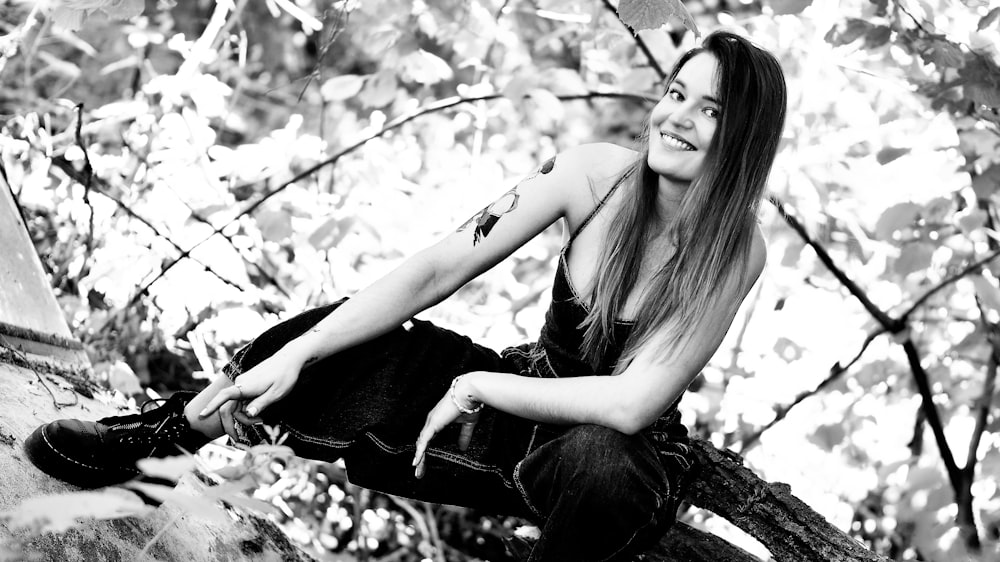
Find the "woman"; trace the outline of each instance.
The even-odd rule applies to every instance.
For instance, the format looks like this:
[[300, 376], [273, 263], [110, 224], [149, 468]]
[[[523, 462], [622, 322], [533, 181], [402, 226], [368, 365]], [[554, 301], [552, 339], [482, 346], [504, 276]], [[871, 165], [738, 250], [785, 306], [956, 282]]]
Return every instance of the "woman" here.
[[[535, 519], [543, 528], [530, 560], [623, 560], [655, 543], [674, 520], [681, 485], [691, 466], [675, 403], [721, 342], [739, 306], [763, 268], [766, 250], [755, 219], [785, 120], [785, 84], [776, 59], [737, 35], [719, 32], [679, 59], [669, 77], [666, 93], [651, 112], [641, 152], [607, 144], [586, 145], [561, 153], [452, 233], [349, 300], [302, 314], [267, 331], [237, 353], [221, 377], [195, 397], [177, 395], [155, 411], [92, 422], [64, 420], [42, 426], [25, 443], [29, 458], [47, 473], [88, 488], [136, 477], [135, 459], [192, 450], [225, 432], [247, 443], [265, 439], [258, 422], [281, 425], [298, 455], [330, 461], [344, 457], [352, 482], [378, 490], [435, 502], [472, 506]], [[505, 349], [500, 355], [455, 333], [409, 318], [451, 294], [560, 218], [570, 234], [559, 260], [550, 308], [538, 343]]]

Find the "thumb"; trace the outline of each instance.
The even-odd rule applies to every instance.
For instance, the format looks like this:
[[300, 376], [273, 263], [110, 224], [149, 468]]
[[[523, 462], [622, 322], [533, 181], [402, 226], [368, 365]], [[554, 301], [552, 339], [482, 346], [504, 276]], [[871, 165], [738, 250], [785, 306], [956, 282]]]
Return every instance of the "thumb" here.
[[474, 430], [478, 420], [473, 420], [462, 423], [460, 433], [458, 440], [458, 446], [461, 451], [465, 451], [467, 450], [472, 438]]

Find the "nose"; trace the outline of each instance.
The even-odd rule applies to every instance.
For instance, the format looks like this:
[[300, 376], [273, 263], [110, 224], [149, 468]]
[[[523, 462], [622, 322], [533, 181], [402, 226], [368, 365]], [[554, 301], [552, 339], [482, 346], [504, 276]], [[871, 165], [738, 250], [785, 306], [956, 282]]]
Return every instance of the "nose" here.
[[694, 124], [691, 113], [694, 104], [682, 103], [675, 107], [668, 117], [669, 124], [677, 128], [688, 129], [692, 128]]

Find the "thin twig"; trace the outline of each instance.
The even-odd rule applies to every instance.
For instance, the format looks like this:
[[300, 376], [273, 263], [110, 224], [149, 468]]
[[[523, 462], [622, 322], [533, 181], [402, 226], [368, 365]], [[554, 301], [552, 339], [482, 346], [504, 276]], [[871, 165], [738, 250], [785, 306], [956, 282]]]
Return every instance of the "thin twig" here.
[[649, 47], [638, 33], [627, 25], [618, 15], [618, 10], [611, 4], [610, 0], [603, 0], [603, 4], [627, 30], [633, 34], [633, 38], [637, 46], [644, 54], [651, 67], [657, 74], [661, 81], [667, 78], [667, 74], [659, 64]]
[[829, 375], [813, 389], [799, 394], [788, 404], [776, 410], [774, 419], [751, 434], [741, 439], [741, 454], [759, 442], [760, 438], [764, 432], [768, 430], [786, 417], [790, 410], [809, 397], [814, 396], [834, 382], [841, 375], [849, 370], [862, 356], [872, 342], [878, 336], [887, 332], [885, 328], [881, 328], [870, 333], [865, 339], [861, 348], [855, 356], [845, 366], [838, 362], [831, 367]]
[[[326, 166], [336, 163], [339, 159], [363, 146], [369, 141], [384, 135], [419, 117], [453, 107], [461, 104], [502, 98], [503, 94], [490, 94], [481, 96], [461, 97], [456, 96], [437, 101], [413, 112], [399, 117], [379, 130], [342, 149], [327, 159], [316, 164], [270, 190], [228, 222], [216, 228], [205, 238], [190, 247], [189, 253], [245, 216], [249, 215], [271, 198], [296, 183], [314, 174]], [[583, 100], [602, 98], [629, 99], [653, 104], [658, 100], [646, 95], [621, 92], [589, 92], [585, 94], [555, 96], [562, 101]], [[130, 300], [130, 304], [134, 302], [162, 277], [162, 273], [170, 269], [186, 256], [181, 256], [166, 264], [159, 275], [143, 285]], [[240, 189], [253, 186], [249, 184], [233, 188]]]
[[75, 402], [63, 403], [58, 401], [55, 395], [37, 369], [33, 366], [31, 361], [19, 350], [12, 345], [5, 337], [0, 336], [0, 347], [9, 351], [19, 359], [24, 367], [30, 369], [44, 388], [49, 394], [56, 410], [60, 410], [64, 407], [76, 405], [79, 401], [74, 392]]
[[83, 153], [84, 157], [83, 182], [82, 183], [84, 190], [83, 199], [89, 210], [88, 225], [88, 235], [85, 244], [87, 255], [91, 255], [93, 250], [94, 236], [94, 209], [90, 199], [90, 195], [92, 187], [93, 171], [87, 148], [83, 141], [82, 133], [83, 113], [84, 104], [81, 102], [76, 105], [77, 119], [75, 134], [76, 143]]
[[955, 274], [947, 278], [937, 285], [926, 292], [920, 297], [904, 312], [898, 317], [902, 321], [906, 321], [912, 313], [932, 296], [939, 291], [951, 284], [974, 272], [978, 271], [984, 266], [990, 262], [1000, 257], [1000, 248], [990, 253], [986, 257], [967, 266]]
[[[95, 192], [108, 198], [127, 214], [147, 227], [157, 236], [163, 239], [180, 252], [180, 256], [168, 265], [172, 266], [184, 259], [190, 259], [200, 265], [207, 271], [215, 276], [225, 283], [245, 293], [245, 288], [223, 276], [209, 265], [190, 255], [194, 247], [186, 250], [162, 232], [154, 225], [123, 202], [100, 189]], [[75, 181], [81, 182], [83, 178], [71, 163], [62, 156], [52, 157], [51, 162]], [[101, 185], [100, 177], [96, 184]]]

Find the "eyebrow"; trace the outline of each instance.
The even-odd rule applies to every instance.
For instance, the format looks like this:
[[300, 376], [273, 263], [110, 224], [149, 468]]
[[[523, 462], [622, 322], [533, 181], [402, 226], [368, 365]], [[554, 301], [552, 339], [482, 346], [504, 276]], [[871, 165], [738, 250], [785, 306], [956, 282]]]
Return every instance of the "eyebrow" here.
[[[715, 104], [721, 106], [721, 103], [715, 97], [706, 95], [707, 96], [702, 96], [702, 98]], [[681, 80], [675, 78], [673, 82], [678, 84], [687, 90], [687, 85]]]

